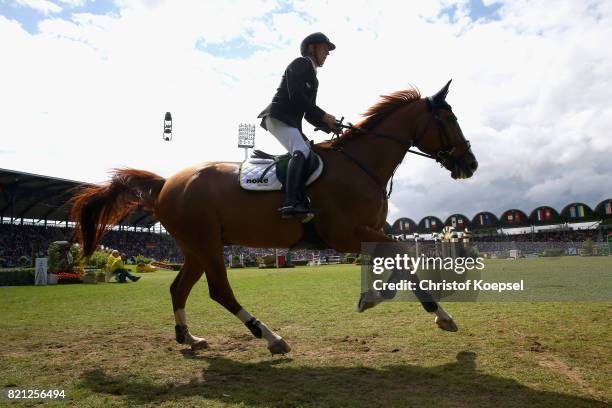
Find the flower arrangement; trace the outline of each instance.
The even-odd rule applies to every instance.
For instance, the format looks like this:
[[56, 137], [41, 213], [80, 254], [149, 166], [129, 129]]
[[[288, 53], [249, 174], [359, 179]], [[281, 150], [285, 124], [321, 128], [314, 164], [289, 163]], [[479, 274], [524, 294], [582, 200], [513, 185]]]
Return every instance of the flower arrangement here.
[[82, 283], [83, 281], [82, 279], [83, 275], [84, 274], [80, 273], [60, 272], [56, 273], [56, 274], [58, 281], [58, 283], [62, 284], [71, 283]]
[[139, 265], [145, 265], [150, 264], [153, 260], [144, 256], [140, 254], [134, 258], [136, 264]]
[[72, 244], [66, 241], [57, 241], [50, 244], [48, 251], [49, 256], [48, 267], [48, 273], [52, 276], [51, 281], [57, 279], [57, 283], [83, 283], [82, 279], [84, 274], [80, 252], [80, 247], [76, 244]]

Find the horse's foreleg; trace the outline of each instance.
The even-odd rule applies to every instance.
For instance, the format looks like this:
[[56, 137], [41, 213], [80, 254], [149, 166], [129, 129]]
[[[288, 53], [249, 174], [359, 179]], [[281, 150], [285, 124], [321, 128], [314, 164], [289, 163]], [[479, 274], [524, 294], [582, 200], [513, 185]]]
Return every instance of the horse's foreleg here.
[[[428, 312], [436, 314], [435, 323], [443, 330], [456, 332], [458, 328], [453, 319], [428, 293], [419, 289], [414, 292], [424, 309]], [[362, 242], [371, 242], [392, 243], [397, 242], [395, 239], [387, 236], [381, 231], [372, 228], [368, 226], [358, 226], [355, 231], [358, 239]], [[357, 310], [361, 312], [375, 306], [386, 298], [378, 294], [374, 294], [367, 292], [361, 295], [358, 305]]]
[[291, 348], [282, 337], [271, 330], [262, 322], [257, 319], [244, 309], [240, 309], [236, 316], [243, 322], [255, 337], [260, 338], [264, 338], [268, 344], [268, 349], [272, 355], [277, 354], [285, 354], [290, 352]]
[[183, 266], [170, 287], [176, 326], [175, 324], [175, 329], [176, 341], [181, 344], [188, 344], [194, 349], [208, 348], [208, 344], [205, 339], [194, 336], [190, 333], [187, 324], [185, 309], [186, 301], [193, 286], [202, 276], [203, 269], [196, 259], [190, 256], [186, 256], [185, 262]]
[[258, 338], [264, 338], [268, 344], [268, 350], [273, 354], [283, 354], [288, 353], [291, 349], [287, 343], [277, 334], [268, 328], [265, 324], [254, 317], [241, 306], [236, 299], [227, 278], [227, 272], [224, 264], [223, 257], [222, 246], [219, 255], [209, 256], [203, 259], [204, 267], [209, 287], [210, 297], [228, 310], [244, 323], [254, 336]]

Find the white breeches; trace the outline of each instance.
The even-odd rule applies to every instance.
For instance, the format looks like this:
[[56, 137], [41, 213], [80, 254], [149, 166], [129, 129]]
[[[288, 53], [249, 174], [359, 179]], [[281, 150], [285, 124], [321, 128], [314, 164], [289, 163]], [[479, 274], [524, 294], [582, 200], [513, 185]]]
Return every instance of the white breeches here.
[[310, 153], [310, 148], [304, 140], [300, 131], [296, 128], [290, 126], [281, 121], [271, 117], [272, 116], [266, 116], [266, 126], [269, 132], [292, 154], [296, 151], [301, 151], [307, 159]]

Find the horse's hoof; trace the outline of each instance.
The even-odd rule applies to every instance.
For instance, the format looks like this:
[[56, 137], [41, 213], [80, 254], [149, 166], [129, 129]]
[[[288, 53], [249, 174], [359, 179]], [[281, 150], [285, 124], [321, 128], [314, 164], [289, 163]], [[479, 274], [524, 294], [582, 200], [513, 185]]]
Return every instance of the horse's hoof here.
[[435, 322], [440, 329], [451, 332], [456, 332], [458, 331], [458, 327], [455, 323], [453, 319], [442, 319], [439, 317], [435, 317]]
[[358, 302], [357, 308], [357, 312], [361, 313], [368, 309], [372, 308], [382, 301], [381, 297], [370, 292], [362, 293]]
[[291, 347], [283, 340], [285, 339], [280, 339], [275, 341], [268, 346], [268, 349], [272, 355], [279, 354], [285, 354], [290, 352], [291, 351]]
[[193, 351], [207, 349], [209, 348], [209, 345], [206, 340], [202, 339], [200, 339], [191, 344], [191, 350]]

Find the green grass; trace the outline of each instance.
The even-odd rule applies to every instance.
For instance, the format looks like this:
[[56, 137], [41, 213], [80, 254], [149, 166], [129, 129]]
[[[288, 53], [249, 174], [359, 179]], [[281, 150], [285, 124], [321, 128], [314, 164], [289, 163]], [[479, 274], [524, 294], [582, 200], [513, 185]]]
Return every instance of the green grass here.
[[[426, 406], [455, 407], [489, 406], [506, 407], [555, 407], [608, 406], [612, 401], [610, 344], [612, 339], [610, 320], [612, 302], [515, 302], [445, 303], [445, 307], [456, 319], [461, 331], [452, 334], [439, 330], [420, 305], [409, 302], [388, 302], [359, 315], [354, 311], [360, 288], [360, 267], [340, 265], [276, 270], [230, 270], [230, 281], [241, 304], [285, 338], [294, 350], [285, 357], [270, 357], [263, 341], [253, 338], [245, 327], [233, 316], [209, 299], [204, 279], [193, 288], [187, 307], [190, 330], [196, 335], [207, 338], [212, 348], [194, 353], [174, 342], [174, 324], [168, 288], [175, 272], [146, 273], [138, 283], [0, 288], [0, 387], [40, 388], [61, 388], [67, 391], [71, 406], [173, 406], [253, 407]], [[516, 268], [521, 271], [538, 270], [554, 263], [570, 268], [574, 258], [551, 259], [489, 262], [486, 267], [491, 271]]]

